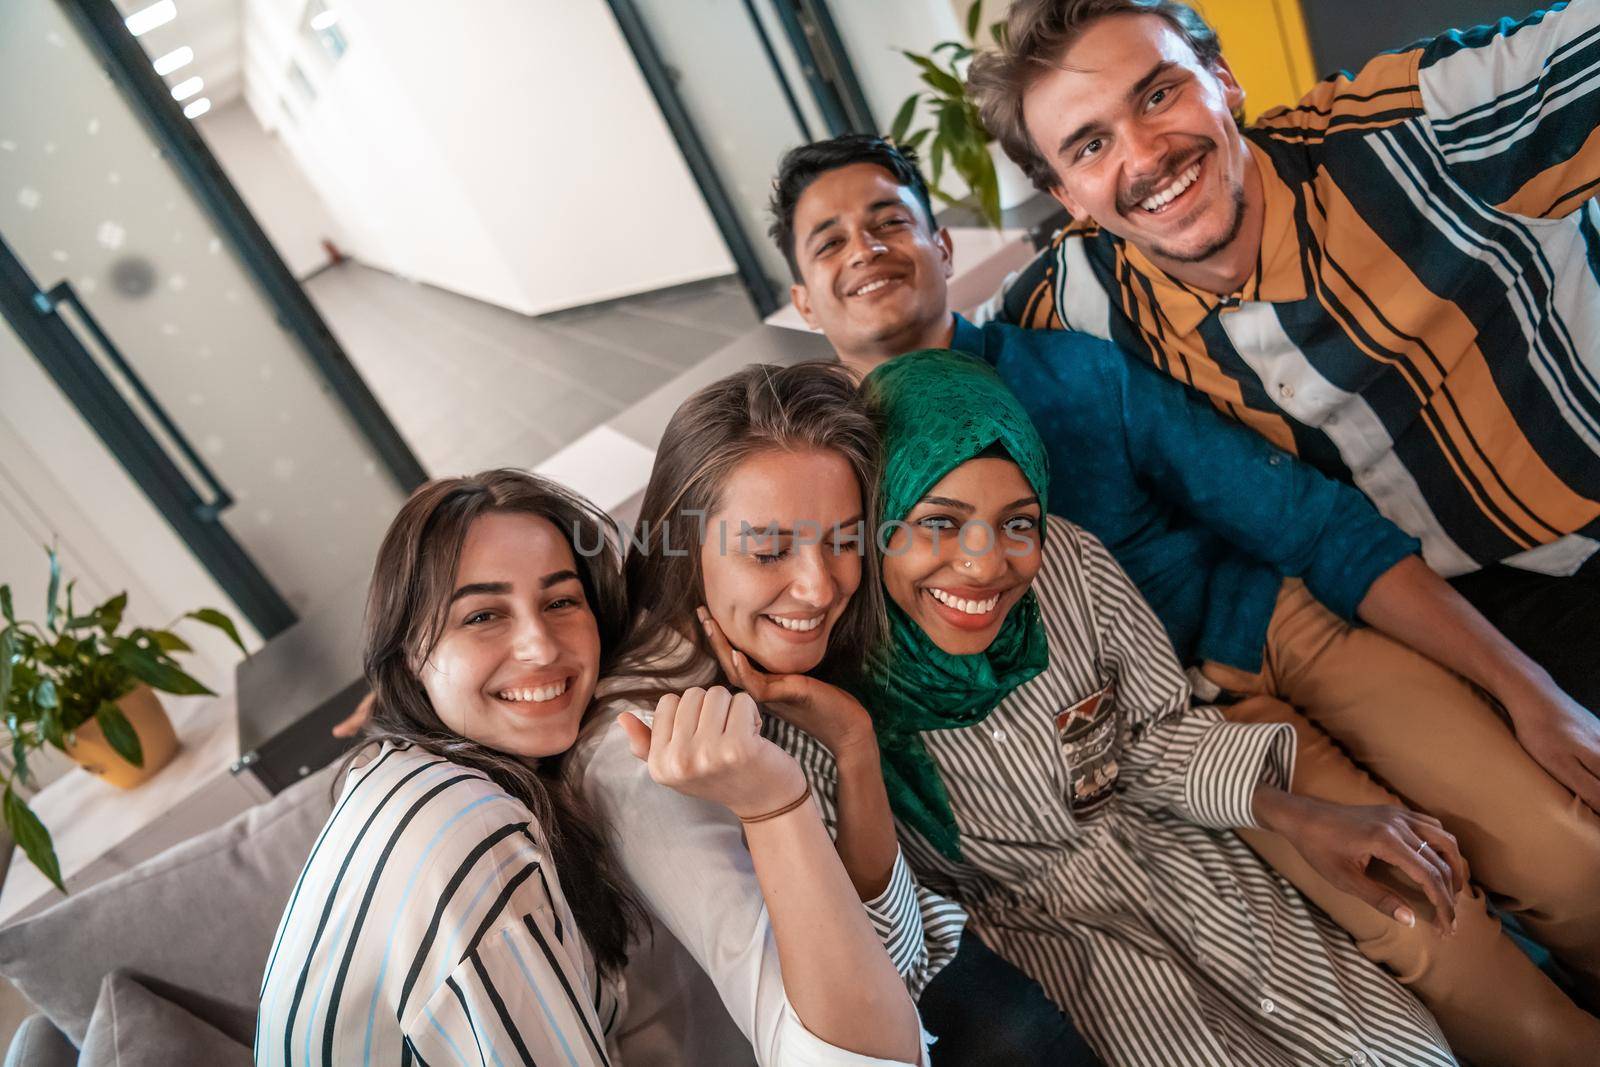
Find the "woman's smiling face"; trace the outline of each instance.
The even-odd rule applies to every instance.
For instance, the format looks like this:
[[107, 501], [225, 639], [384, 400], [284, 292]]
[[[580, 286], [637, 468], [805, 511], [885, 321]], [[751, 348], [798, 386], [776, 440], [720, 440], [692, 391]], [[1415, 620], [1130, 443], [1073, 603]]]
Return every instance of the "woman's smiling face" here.
[[967, 461], [944, 476], [910, 510], [887, 544], [883, 557], [884, 584], [891, 599], [941, 650], [956, 656], [984, 652], [994, 640], [1006, 616], [1026, 592], [1040, 568], [1041, 508], [1036, 494], [1016, 464], [1006, 457], [983, 457]]
[[804, 673], [817, 667], [826, 653], [829, 636], [859, 585], [861, 576], [860, 527], [864, 513], [860, 488], [849, 462], [837, 452], [769, 450], [751, 456], [735, 468], [722, 487], [717, 511], [709, 517], [700, 559], [706, 606], [730, 643], [772, 673]]
[[548, 519], [523, 513], [490, 513], [473, 520], [464, 541], [440, 637], [416, 671], [439, 719], [450, 731], [501, 752], [528, 758], [560, 754], [572, 745], [596, 685], [601, 651], [598, 623], [588, 603], [570, 544]]

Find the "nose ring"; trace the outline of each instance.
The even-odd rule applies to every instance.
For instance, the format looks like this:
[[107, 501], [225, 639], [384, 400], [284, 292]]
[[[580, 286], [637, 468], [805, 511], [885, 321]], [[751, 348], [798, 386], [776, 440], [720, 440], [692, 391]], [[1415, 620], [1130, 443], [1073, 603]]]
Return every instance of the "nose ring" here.
[[963, 568], [970, 568], [972, 565], [972, 560], [968, 559], [963, 562]]

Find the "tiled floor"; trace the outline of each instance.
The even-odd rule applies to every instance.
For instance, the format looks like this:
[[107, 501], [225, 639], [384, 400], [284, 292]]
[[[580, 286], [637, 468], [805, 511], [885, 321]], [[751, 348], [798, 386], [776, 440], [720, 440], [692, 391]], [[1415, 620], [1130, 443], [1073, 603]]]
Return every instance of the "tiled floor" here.
[[461, 474], [500, 465], [531, 466], [613, 417], [760, 323], [736, 279], [718, 279], [533, 318], [349, 262], [316, 275], [304, 286], [349, 355], [425, 467], [433, 475]]

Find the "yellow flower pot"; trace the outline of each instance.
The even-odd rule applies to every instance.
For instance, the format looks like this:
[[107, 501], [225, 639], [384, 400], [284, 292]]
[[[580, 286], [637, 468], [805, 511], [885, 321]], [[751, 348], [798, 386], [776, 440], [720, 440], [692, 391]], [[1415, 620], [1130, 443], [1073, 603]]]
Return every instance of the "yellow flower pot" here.
[[139, 738], [143, 757], [143, 766], [135, 766], [117, 754], [106, 739], [98, 723], [92, 719], [80, 726], [68, 740], [65, 751], [79, 765], [112, 785], [125, 789], [133, 788], [151, 777], [171, 761], [177, 750], [178, 741], [170, 720], [152, 689], [146, 685], [140, 686], [116, 702]]

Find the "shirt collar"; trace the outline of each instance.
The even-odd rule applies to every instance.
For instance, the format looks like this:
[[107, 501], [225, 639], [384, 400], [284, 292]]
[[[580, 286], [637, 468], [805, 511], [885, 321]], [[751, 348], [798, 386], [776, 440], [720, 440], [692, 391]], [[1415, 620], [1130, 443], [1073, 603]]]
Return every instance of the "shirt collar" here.
[[986, 338], [983, 330], [958, 313], [954, 313], [954, 331], [951, 346], [955, 350], [981, 358], [986, 354]]

